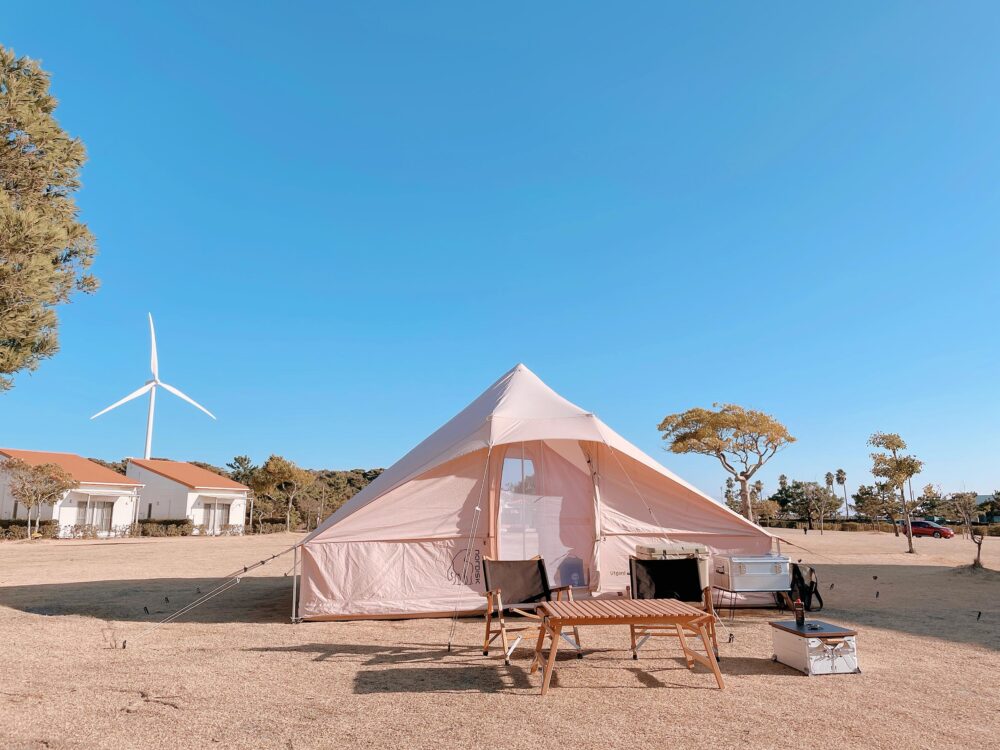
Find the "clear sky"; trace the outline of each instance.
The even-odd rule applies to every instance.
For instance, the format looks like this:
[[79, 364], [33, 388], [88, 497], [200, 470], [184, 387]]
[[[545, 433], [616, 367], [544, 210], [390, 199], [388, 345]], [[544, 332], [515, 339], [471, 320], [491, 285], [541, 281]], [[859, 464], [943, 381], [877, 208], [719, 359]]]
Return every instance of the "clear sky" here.
[[713, 458], [665, 455], [655, 426], [666, 413], [725, 400], [773, 412], [799, 439], [761, 475], [771, 490], [779, 473], [810, 480], [843, 466], [852, 486], [869, 479], [866, 437], [875, 430], [900, 432], [927, 467], [917, 481], [988, 492], [1000, 486], [997, 460], [1000, 275], [1000, 7], [995, 3], [629, 3], [530, 3], [472, 7], [467, 3], [48, 3], [44, 11], [25, 2], [4, 8], [0, 42], [42, 61], [52, 75], [60, 122], [90, 150], [79, 203], [99, 242], [100, 292], [61, 309], [62, 351], [0, 399], [0, 446], [71, 451], [110, 459], [142, 453], [146, 404], [142, 399], [92, 422], [88, 417], [148, 379], [147, 310], [157, 319], [161, 376], [216, 412], [217, 423], [170, 395], [159, 398], [153, 454], [221, 463], [242, 452], [259, 460], [276, 451], [310, 468], [389, 465], [518, 361], [671, 468], [716, 496], [725, 476]]

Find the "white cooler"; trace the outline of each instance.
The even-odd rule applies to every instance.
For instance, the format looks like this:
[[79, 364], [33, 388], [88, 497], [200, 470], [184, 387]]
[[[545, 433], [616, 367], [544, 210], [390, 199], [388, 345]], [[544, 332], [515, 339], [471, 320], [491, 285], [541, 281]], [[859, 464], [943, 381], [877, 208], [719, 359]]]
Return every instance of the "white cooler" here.
[[830, 623], [806, 620], [805, 625], [799, 628], [793, 621], [771, 622], [774, 652], [773, 659], [811, 676], [816, 675], [860, 673], [856, 642], [856, 632]]
[[716, 588], [731, 592], [764, 592], [787, 591], [791, 588], [791, 577], [790, 560], [786, 555], [770, 554], [766, 555], [715, 555], [713, 560], [712, 585]]

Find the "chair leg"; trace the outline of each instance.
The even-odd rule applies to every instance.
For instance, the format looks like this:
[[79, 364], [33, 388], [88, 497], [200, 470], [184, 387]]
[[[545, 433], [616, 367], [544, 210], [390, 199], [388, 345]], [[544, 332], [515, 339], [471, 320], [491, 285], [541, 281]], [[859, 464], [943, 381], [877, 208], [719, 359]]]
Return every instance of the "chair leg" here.
[[490, 627], [492, 618], [492, 601], [489, 601], [485, 618], [486, 626], [483, 649], [483, 656], [489, 656], [489, 650], [491, 631]]
[[510, 665], [510, 658], [508, 652], [509, 649], [505, 621], [502, 612], [500, 612], [498, 617], [500, 625], [500, 633], [503, 651], [504, 653], [504, 660], [506, 665]]
[[633, 660], [638, 660], [638, 654], [636, 642], [636, 633], [634, 624], [630, 624], [630, 637], [632, 656]]
[[574, 638], [576, 642], [577, 648], [577, 659], [583, 659], [582, 644], [580, 638], [578, 627], [574, 626], [573, 628]]

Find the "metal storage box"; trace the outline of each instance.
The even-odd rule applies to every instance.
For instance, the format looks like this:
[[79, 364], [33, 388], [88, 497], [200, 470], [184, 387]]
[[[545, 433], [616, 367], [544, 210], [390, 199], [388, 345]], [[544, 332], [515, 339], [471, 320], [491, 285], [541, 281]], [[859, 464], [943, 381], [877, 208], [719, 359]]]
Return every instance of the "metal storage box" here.
[[770, 623], [773, 629], [774, 660], [785, 664], [810, 676], [815, 675], [860, 673], [855, 631], [820, 621], [807, 621], [804, 627], [797, 626], [794, 621]]
[[762, 592], [789, 591], [791, 584], [790, 558], [783, 555], [772, 554], [768, 555], [745, 555], [715, 556], [712, 571], [712, 585], [717, 588], [732, 592]]
[[672, 559], [681, 559], [696, 558], [698, 562], [699, 576], [702, 588], [707, 588], [711, 585], [710, 572], [710, 553], [707, 546], [687, 543], [664, 543], [653, 545], [635, 545], [635, 558], [645, 560]]

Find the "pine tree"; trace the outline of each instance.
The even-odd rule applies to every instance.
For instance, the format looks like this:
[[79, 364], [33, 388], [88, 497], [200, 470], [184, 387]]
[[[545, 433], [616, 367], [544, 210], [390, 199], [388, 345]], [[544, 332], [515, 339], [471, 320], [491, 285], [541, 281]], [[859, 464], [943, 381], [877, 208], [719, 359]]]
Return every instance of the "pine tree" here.
[[73, 197], [80, 186], [79, 172], [86, 158], [83, 142], [68, 135], [53, 117], [57, 102], [49, 92], [50, 77], [36, 62], [0, 46], [0, 391], [10, 389], [16, 372], [36, 369], [42, 360], [52, 356], [58, 349], [58, 321], [54, 307], [67, 302], [75, 291], [93, 292], [98, 284], [87, 271], [96, 252], [95, 240], [86, 225], [78, 221], [78, 209]]

